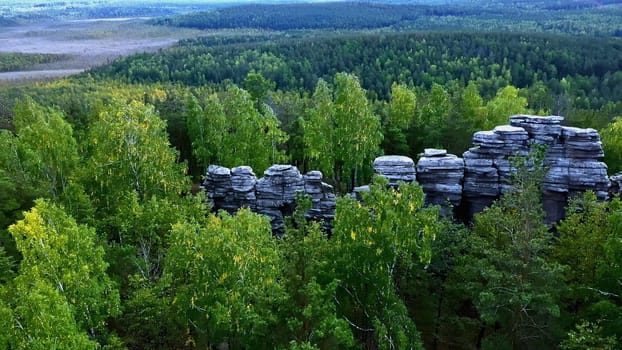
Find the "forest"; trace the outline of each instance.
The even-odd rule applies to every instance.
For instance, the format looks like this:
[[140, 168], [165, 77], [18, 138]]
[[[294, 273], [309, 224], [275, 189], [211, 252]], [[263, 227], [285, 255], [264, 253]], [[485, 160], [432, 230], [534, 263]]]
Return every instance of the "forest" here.
[[[570, 200], [563, 221], [546, 225], [541, 190], [546, 168], [541, 147], [513, 159], [512, 189], [467, 223], [442, 215], [439, 207], [425, 205], [425, 195], [418, 183], [403, 183], [393, 189], [384, 178], [373, 176], [372, 161], [382, 154], [402, 154], [416, 159], [425, 147], [439, 147], [459, 156], [471, 146], [473, 133], [507, 123], [512, 114], [564, 115], [566, 125], [596, 128], [600, 133], [610, 176], [622, 170], [622, 41], [604, 30], [576, 33], [574, 29], [541, 33], [475, 27], [414, 30], [403, 20], [391, 28], [361, 27], [355, 15], [343, 30], [331, 31], [333, 23], [313, 20], [331, 8], [360, 6], [361, 17], [375, 23], [373, 7], [397, 13], [400, 6], [433, 7], [364, 3], [321, 4], [281, 23], [265, 20], [256, 11], [280, 14], [313, 5], [255, 5], [219, 12], [233, 17], [205, 35], [153, 53], [135, 54], [62, 80], [0, 87], [0, 216], [0, 349], [605, 349], [620, 349], [622, 342], [622, 202], [618, 196], [601, 202], [589, 191]], [[246, 208], [233, 213], [212, 211], [200, 185], [208, 165], [251, 166], [259, 177], [271, 164], [295, 164], [302, 173], [319, 169], [338, 195], [332, 230], [305, 217], [312, 200], [300, 194], [294, 214], [287, 219], [282, 237], [273, 235], [269, 219]], [[585, 2], [523, 1], [510, 8], [504, 0], [463, 6], [465, 12], [444, 15], [471, 22], [470, 15], [488, 23], [487, 14], [503, 11], [519, 25], [523, 13], [547, 11], [568, 15], [573, 24], [576, 9], [603, 12], [601, 19], [621, 10], [615, 1], [597, 7]], [[182, 25], [196, 15], [155, 19], [156, 25]], [[47, 56], [4, 55], [8, 64], [19, 65], [26, 60], [44, 60]], [[349, 196], [354, 186], [371, 184], [361, 201]], [[259, 27], [249, 29], [244, 22], [257, 15]], [[470, 5], [485, 8], [480, 17], [468, 11]], [[586, 25], [597, 28], [603, 24], [591, 16]], [[287, 27], [298, 21], [322, 25]], [[434, 13], [417, 14], [429, 22]], [[264, 23], [282, 26], [268, 31]]]
[[4, 72], [20, 70], [26, 68], [39, 64], [55, 62], [64, 58], [62, 55], [46, 54], [35, 54], [13, 53], [0, 53], [0, 72]]
[[252, 4], [201, 11], [154, 19], [152, 23], [162, 25], [207, 29], [238, 28], [249, 28], [265, 30], [336, 29], [354, 30], [367, 29], [382, 29], [390, 31], [415, 30], [460, 30], [534, 32], [546, 32], [579, 35], [620, 36], [622, 29], [619, 19], [621, 12], [619, 0], [601, 1], [557, 1], [535, 0], [517, 1], [503, 0], [495, 1], [473, 0], [456, 0], [437, 3], [431, 1], [403, 2], [378, 1], [374, 2], [344, 2], [273, 4]]

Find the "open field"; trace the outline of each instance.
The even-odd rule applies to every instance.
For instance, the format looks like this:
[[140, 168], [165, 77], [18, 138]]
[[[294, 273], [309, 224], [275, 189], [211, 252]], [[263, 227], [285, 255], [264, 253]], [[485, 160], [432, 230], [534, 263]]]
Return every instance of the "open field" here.
[[68, 55], [66, 59], [51, 63], [37, 65], [26, 70], [4, 73], [0, 74], [0, 82], [45, 79], [76, 73], [95, 66], [107, 63], [118, 57], [138, 52], [151, 52], [172, 45], [181, 39], [198, 36], [201, 31], [147, 25], [144, 18], [116, 18], [114, 19], [82, 20], [72, 20], [27, 24], [11, 27], [5, 27], [0, 33], [0, 52], [43, 53]]

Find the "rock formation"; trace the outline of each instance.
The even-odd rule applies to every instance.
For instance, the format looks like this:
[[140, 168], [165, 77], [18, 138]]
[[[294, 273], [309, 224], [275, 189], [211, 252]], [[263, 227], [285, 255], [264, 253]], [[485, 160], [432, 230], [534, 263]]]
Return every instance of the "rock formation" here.
[[[464, 153], [462, 158], [447, 154], [445, 150], [426, 149], [416, 166], [416, 179], [424, 189], [427, 204], [438, 204], [442, 206], [445, 213], [449, 214], [448, 203], [469, 219], [511, 188], [510, 181], [513, 170], [510, 158], [518, 155], [523, 156], [529, 152], [531, 144], [542, 144], [547, 146], [544, 164], [548, 169], [543, 185], [543, 201], [547, 222], [551, 223], [564, 218], [564, 209], [570, 197], [587, 190], [593, 190], [601, 200], [608, 196], [610, 181], [607, 175], [607, 166], [602, 161], [604, 154], [598, 133], [593, 129], [584, 129], [562, 126], [563, 117], [555, 116], [547, 116], [515, 115], [510, 118], [510, 125], [498, 126], [492, 130], [476, 132], [472, 138], [473, 147]], [[396, 183], [397, 176], [409, 162], [402, 157], [392, 156], [384, 156], [376, 159], [374, 166], [376, 172], [390, 179], [392, 183]], [[398, 169], [391, 169], [395, 159], [401, 159]], [[621, 182], [622, 176], [615, 177], [616, 181]], [[383, 167], [375, 166], [378, 164], [387, 164]]]
[[[426, 195], [426, 203], [441, 205], [444, 214], [462, 213], [469, 219], [511, 188], [510, 181], [513, 170], [510, 158], [519, 155], [526, 155], [533, 143], [546, 145], [545, 165], [548, 169], [543, 185], [543, 201], [547, 222], [552, 223], [563, 218], [568, 199], [582, 191], [593, 190], [601, 200], [607, 198], [610, 192], [619, 194], [622, 183], [622, 174], [608, 178], [606, 164], [602, 162], [604, 155], [599, 135], [594, 129], [584, 129], [562, 126], [563, 117], [547, 116], [515, 115], [510, 118], [510, 125], [497, 126], [494, 130], [475, 132], [472, 140], [473, 146], [460, 158], [439, 149], [426, 149], [416, 164], [411, 158], [403, 156], [384, 156], [376, 158], [373, 164], [375, 172], [387, 178], [390, 186], [396, 186], [399, 181], [409, 182], [416, 181], [421, 185]], [[218, 166], [209, 166], [204, 185], [214, 209], [233, 212], [242, 207], [247, 207], [270, 217], [275, 234], [282, 234], [284, 216], [293, 214], [296, 192], [303, 192], [311, 196], [313, 205], [307, 214], [307, 218], [324, 221], [328, 230], [334, 217], [335, 199], [333, 188], [322, 181], [322, 172], [312, 171], [303, 176], [296, 167], [289, 165], [274, 165], [264, 172], [264, 177], [258, 180], [250, 167], [243, 166], [231, 169]], [[369, 189], [366, 185], [355, 189], [355, 193]]]
[[297, 193], [302, 192], [308, 194], [312, 200], [312, 207], [306, 215], [310, 219], [325, 222], [326, 228], [330, 229], [335, 209], [335, 196], [332, 186], [322, 182], [322, 173], [318, 171], [312, 171], [303, 176], [294, 165], [277, 165], [272, 166], [265, 171], [263, 178], [257, 179], [252, 169], [247, 166], [242, 166], [231, 169], [214, 165], [209, 166], [203, 186], [214, 210], [224, 210], [230, 213], [234, 213], [239, 209], [245, 207], [270, 218], [273, 231], [276, 235], [282, 235], [284, 227], [284, 217], [293, 214], [295, 207], [295, 200]]
[[410, 182], [415, 181], [417, 178], [414, 162], [411, 158], [404, 156], [390, 155], [392, 156], [382, 156], [376, 158], [373, 164], [374, 171], [388, 179], [391, 186], [397, 186], [398, 181]]
[[617, 195], [622, 196], [622, 172], [619, 172], [614, 175], [610, 177], [611, 182], [611, 186], [609, 190], [611, 196]]
[[451, 207], [456, 208], [460, 207], [462, 201], [464, 170], [464, 160], [452, 154], [447, 154], [446, 150], [432, 149], [426, 149], [417, 163], [417, 181], [421, 185], [426, 196], [426, 204], [439, 205], [441, 206], [443, 214], [448, 215], [452, 213], [449, 209]]
[[524, 115], [517, 115], [510, 118], [511, 125], [524, 128], [528, 132], [531, 142], [547, 145], [547, 151], [544, 164], [549, 170], [544, 180], [543, 189], [543, 201], [548, 223], [555, 222], [563, 218], [568, 199], [578, 193], [588, 190], [594, 191], [599, 199], [607, 199], [610, 182], [607, 173], [607, 166], [602, 160], [604, 156], [599, 134], [593, 129], [582, 129], [560, 125], [564, 118], [557, 116], [544, 117]]

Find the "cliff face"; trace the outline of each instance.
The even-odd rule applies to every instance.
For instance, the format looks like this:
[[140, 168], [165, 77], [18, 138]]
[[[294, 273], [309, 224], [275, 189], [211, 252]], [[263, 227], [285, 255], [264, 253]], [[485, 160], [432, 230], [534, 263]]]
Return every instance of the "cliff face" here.
[[[386, 177], [393, 186], [399, 181], [420, 183], [425, 193], [427, 204], [440, 204], [446, 216], [452, 214], [468, 219], [482, 210], [510, 188], [509, 181], [513, 169], [509, 158], [518, 155], [526, 155], [533, 143], [547, 145], [545, 165], [549, 170], [543, 183], [543, 201], [547, 222], [551, 223], [562, 219], [568, 198], [579, 192], [593, 190], [601, 200], [607, 198], [611, 183], [607, 173], [607, 166], [602, 161], [604, 155], [599, 135], [594, 129], [584, 129], [562, 126], [563, 118], [558, 116], [546, 116], [517, 115], [510, 117], [510, 125], [497, 126], [494, 130], [477, 132], [473, 136], [473, 147], [463, 153], [462, 158], [449, 154], [444, 150], [426, 149], [415, 166], [413, 159], [403, 156], [381, 156], [374, 161], [374, 168], [377, 173]], [[322, 181], [322, 174], [316, 170], [302, 176], [296, 167], [289, 165], [275, 165], [264, 171], [264, 178], [258, 179], [249, 167], [239, 167], [231, 169], [215, 166], [209, 166], [204, 186], [215, 210], [234, 212], [241, 207], [248, 207], [257, 212], [270, 217], [276, 234], [282, 234], [284, 217], [293, 213], [296, 192], [303, 191], [312, 197], [313, 207], [307, 215], [311, 219], [326, 221], [328, 229], [334, 216], [335, 198], [333, 188]], [[364, 187], [355, 190], [361, 191]]]
[[205, 181], [203, 185], [214, 210], [223, 210], [233, 213], [244, 206], [258, 213], [268, 216], [271, 220], [273, 231], [277, 236], [283, 234], [284, 218], [293, 214], [295, 207], [295, 199], [298, 192], [304, 192], [312, 198], [312, 207], [307, 214], [308, 218], [324, 222], [327, 229], [330, 229], [335, 209], [335, 197], [333, 187], [322, 181], [322, 173], [318, 171], [312, 171], [302, 176], [295, 166], [278, 164], [270, 167], [264, 173], [264, 177], [258, 179], [251, 168], [247, 166], [238, 167], [231, 169], [214, 165], [208, 167]]
[[463, 153], [462, 158], [447, 154], [442, 150], [426, 150], [417, 164], [417, 180], [423, 187], [428, 203], [446, 206], [449, 202], [456, 209], [468, 218], [481, 211], [510, 188], [509, 181], [513, 170], [510, 158], [517, 155], [527, 155], [531, 144], [544, 144], [547, 149], [544, 164], [549, 170], [546, 175], [543, 186], [543, 201], [547, 222], [551, 223], [562, 219], [568, 198], [579, 192], [593, 190], [601, 200], [607, 198], [610, 185], [606, 164], [602, 162], [604, 155], [599, 135], [594, 129], [584, 129], [562, 126], [563, 118], [558, 116], [546, 116], [517, 115], [510, 117], [510, 125], [498, 126], [492, 130], [476, 132], [473, 136], [473, 147]]

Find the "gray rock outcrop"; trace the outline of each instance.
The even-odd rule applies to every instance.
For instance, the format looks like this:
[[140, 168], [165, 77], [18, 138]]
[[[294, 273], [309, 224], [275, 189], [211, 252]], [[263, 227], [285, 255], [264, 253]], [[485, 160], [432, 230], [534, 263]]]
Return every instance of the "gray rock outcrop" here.
[[214, 210], [224, 210], [230, 213], [234, 213], [241, 208], [246, 207], [258, 213], [266, 215], [270, 218], [273, 231], [276, 236], [284, 233], [284, 217], [292, 215], [295, 209], [295, 199], [298, 193], [307, 193], [312, 199], [312, 208], [305, 214], [309, 219], [323, 221], [326, 229], [331, 229], [335, 208], [335, 197], [333, 187], [322, 181], [322, 173], [318, 171], [313, 171], [303, 176], [295, 166], [276, 164], [265, 170], [263, 178], [257, 179], [252, 169], [247, 166], [242, 166], [231, 169], [215, 165], [209, 166], [203, 186]]
[[510, 117], [510, 125], [497, 127], [491, 131], [476, 132], [473, 138], [474, 147], [463, 154], [465, 161], [464, 195], [470, 217], [492, 203], [501, 194], [510, 189], [509, 182], [512, 171], [510, 157], [527, 154], [532, 143], [543, 144], [547, 146], [544, 164], [549, 170], [545, 177], [543, 185], [543, 203], [549, 224], [564, 217], [564, 210], [569, 197], [586, 190], [593, 190], [601, 200], [606, 198], [609, 185], [607, 174], [607, 166], [602, 161], [604, 154], [598, 133], [592, 129], [584, 129], [562, 126], [563, 117], [547, 116], [517, 115]]
[[322, 182], [323, 176], [320, 171], [311, 171], [303, 176], [305, 182], [304, 187], [305, 193], [311, 197], [312, 203], [312, 207], [306, 214], [306, 218], [313, 220], [320, 221], [323, 223], [324, 229], [328, 231], [332, 229], [332, 224], [336, 207], [336, 198], [334, 192], [333, 186], [326, 183]]
[[622, 196], [622, 172], [619, 172], [610, 177], [611, 185], [609, 190], [610, 194], [610, 196], [616, 196], [614, 195]]
[[493, 131], [481, 131], [474, 134], [472, 141], [474, 146], [463, 154], [465, 162], [464, 187], [464, 195], [467, 215], [471, 217], [488, 206], [503, 193], [510, 188], [509, 181], [513, 170], [509, 158], [516, 155], [526, 155], [530, 149], [528, 143], [529, 137], [524, 128], [508, 125], [496, 127]]
[[379, 156], [374, 160], [373, 167], [376, 173], [388, 179], [390, 186], [396, 186], [400, 180], [408, 183], [414, 181], [417, 179], [414, 161], [410, 157], [395, 155]]
[[561, 126], [564, 117], [554, 116], [544, 117], [524, 115], [517, 115], [510, 118], [511, 124], [525, 128], [534, 142], [547, 145], [547, 151], [543, 165], [549, 168], [543, 184], [543, 202], [548, 222], [555, 222], [561, 220], [565, 215], [565, 208], [569, 198], [587, 190], [591, 190], [595, 192], [598, 198], [603, 200], [607, 198], [610, 182], [607, 173], [607, 166], [603, 161], [604, 153], [598, 132], [593, 129], [584, 129], [565, 126]]
[[[594, 129], [584, 129], [562, 126], [563, 117], [549, 116], [515, 115], [510, 118], [510, 125], [496, 126], [493, 130], [476, 132], [472, 139], [473, 146], [459, 158], [441, 149], [426, 149], [416, 164], [411, 158], [403, 156], [383, 156], [375, 159], [373, 166], [376, 173], [387, 178], [390, 186], [396, 186], [401, 181], [408, 182], [417, 181], [422, 187], [426, 195], [426, 204], [439, 204], [445, 214], [450, 214], [452, 208], [468, 219], [488, 206], [501, 195], [511, 189], [510, 182], [514, 170], [510, 158], [519, 155], [527, 155], [533, 143], [546, 145], [544, 164], [548, 169], [543, 184], [543, 201], [547, 222], [551, 223], [562, 219], [569, 198], [580, 192], [592, 189], [601, 200], [612, 194], [620, 194], [622, 183], [622, 173], [608, 178], [606, 164], [602, 162], [604, 155], [599, 135]], [[251, 167], [243, 166], [230, 169], [212, 164], [207, 170], [204, 186], [214, 210], [224, 210], [233, 213], [243, 206], [270, 217], [274, 233], [278, 235], [283, 233], [284, 217], [294, 212], [296, 193], [303, 192], [311, 197], [312, 207], [306, 214], [307, 218], [324, 222], [324, 228], [330, 231], [335, 211], [335, 194], [332, 186], [322, 182], [322, 172], [312, 171], [303, 176], [296, 167], [289, 165], [274, 165], [265, 171], [263, 178], [257, 179]], [[368, 186], [356, 187], [354, 194], [369, 190]]]
[[426, 204], [440, 205], [442, 210], [442, 214], [447, 215], [452, 214], [452, 209], [460, 206], [462, 201], [464, 170], [464, 160], [452, 154], [447, 154], [447, 151], [442, 149], [425, 149], [424, 153], [417, 163], [417, 180], [426, 194]]

